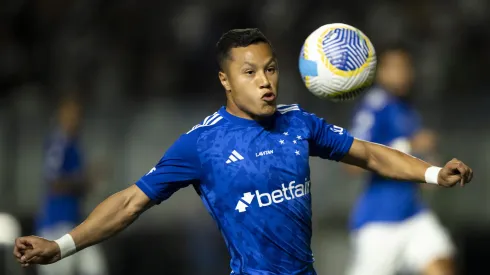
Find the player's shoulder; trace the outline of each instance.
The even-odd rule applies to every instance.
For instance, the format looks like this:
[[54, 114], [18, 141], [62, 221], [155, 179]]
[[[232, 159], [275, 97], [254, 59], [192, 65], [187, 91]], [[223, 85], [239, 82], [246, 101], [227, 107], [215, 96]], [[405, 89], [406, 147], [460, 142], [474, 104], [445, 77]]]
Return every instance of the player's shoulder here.
[[185, 133], [186, 136], [197, 138], [197, 137], [206, 132], [214, 130], [225, 124], [226, 120], [220, 113], [221, 112], [217, 111], [205, 117]]
[[299, 104], [295, 103], [293, 104], [278, 104], [277, 107], [277, 112], [280, 118], [281, 117], [295, 117], [302, 116], [308, 114]]
[[179, 150], [191, 150], [191, 151], [195, 149], [197, 144], [203, 135], [204, 134], [214, 130], [218, 128], [224, 124], [225, 120], [221, 114], [217, 111], [204, 117], [203, 119], [183, 133], [179, 137], [174, 143], [174, 147], [179, 148]]
[[299, 104], [295, 103], [291, 104], [278, 104], [277, 106], [277, 110], [280, 114], [284, 114], [293, 112], [300, 111], [300, 107]]
[[278, 104], [277, 107], [277, 111], [279, 114], [279, 118], [282, 124], [286, 124], [295, 128], [300, 127], [305, 127], [311, 129], [312, 125], [320, 121], [324, 121], [324, 119], [316, 116], [314, 113], [309, 112], [303, 108], [298, 104], [288, 104], [290, 105], [282, 104]]
[[304, 120], [304, 119], [308, 119], [316, 115], [313, 113], [309, 112], [302, 107], [301, 108], [300, 104], [295, 103], [293, 104], [278, 104], [277, 107], [277, 113], [278, 111], [280, 117], [294, 118], [298, 118]]

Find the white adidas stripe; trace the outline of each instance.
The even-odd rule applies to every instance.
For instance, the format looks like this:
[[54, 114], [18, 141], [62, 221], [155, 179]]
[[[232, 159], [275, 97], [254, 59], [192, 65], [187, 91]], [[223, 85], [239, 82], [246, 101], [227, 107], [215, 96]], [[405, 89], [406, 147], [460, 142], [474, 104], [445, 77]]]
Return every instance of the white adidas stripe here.
[[219, 114], [215, 112], [214, 114], [209, 116], [205, 118], [202, 124], [202, 125], [206, 125], [208, 121], [213, 119], [214, 118]]
[[[236, 156], [238, 159], [243, 160], [244, 159], [243, 156], [240, 155], [237, 151], [233, 150], [232, 153], [232, 155]], [[230, 158], [232, 157], [231, 155]]]
[[231, 154], [228, 159], [227, 158], [226, 164], [230, 164], [232, 162], [236, 162], [240, 160], [244, 160], [244, 157], [241, 155], [235, 150], [233, 150]]
[[282, 114], [284, 114], [291, 111], [298, 111], [300, 110], [298, 106], [293, 106], [288, 108], [282, 109], [278, 109], [278, 111]]
[[298, 104], [288, 104], [290, 105], [282, 104], [278, 104], [277, 107], [277, 109], [283, 109], [295, 106], [298, 107]]
[[291, 111], [299, 111], [299, 105], [297, 104], [291, 104], [287, 105], [283, 104], [279, 104], [278, 106], [277, 104], [277, 110], [282, 114], [284, 114]]
[[210, 126], [215, 124], [220, 121], [223, 117], [219, 116], [215, 117], [217, 118], [214, 118], [211, 120], [205, 125], [202, 126]]
[[213, 115], [207, 116], [204, 120], [202, 124], [198, 124], [192, 127], [187, 133], [188, 134], [197, 129], [203, 127], [211, 126], [214, 125], [220, 121], [223, 117], [218, 114], [220, 113], [215, 112]]

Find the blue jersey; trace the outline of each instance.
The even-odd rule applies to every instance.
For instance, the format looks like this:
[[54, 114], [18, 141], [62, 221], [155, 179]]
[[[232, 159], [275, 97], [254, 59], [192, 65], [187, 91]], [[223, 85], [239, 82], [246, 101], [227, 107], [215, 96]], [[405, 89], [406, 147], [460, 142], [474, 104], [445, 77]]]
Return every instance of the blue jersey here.
[[344, 129], [330, 124], [312, 114], [305, 112], [297, 105], [280, 105], [277, 112], [266, 120], [261, 122], [239, 118], [228, 113], [224, 107], [181, 136], [167, 151], [155, 167], [139, 180], [136, 184], [150, 198], [158, 203], [168, 198], [179, 189], [193, 184], [208, 211], [214, 219], [222, 233], [231, 256], [231, 263], [232, 274], [268, 275], [273, 274], [315, 274], [313, 267], [314, 260], [310, 246], [312, 231], [311, 190], [309, 156], [315, 156], [336, 161], [340, 161], [350, 148], [353, 139]]
[[[358, 108], [354, 117], [354, 126], [351, 131], [352, 135], [358, 138], [393, 147], [406, 153], [410, 153], [410, 140], [420, 127], [420, 120], [418, 115], [408, 103], [396, 97], [379, 87], [375, 87], [366, 94]], [[354, 209], [350, 225], [352, 229], [357, 229], [370, 222], [398, 222], [406, 219], [420, 212], [424, 207], [419, 197], [418, 183], [396, 181], [383, 178], [373, 173], [368, 178], [365, 188]]]
[[60, 131], [55, 131], [48, 139], [45, 145], [44, 164], [44, 182], [45, 184], [43, 189], [45, 192], [41, 209], [37, 221], [37, 225], [38, 229], [48, 227], [58, 223], [64, 222], [72, 224], [78, 224], [81, 218], [79, 197], [77, 195], [65, 194], [56, 194], [51, 192], [52, 184], [58, 180], [70, 181], [71, 180], [77, 181], [81, 175], [82, 171], [82, 159], [80, 149], [77, 140], [67, 136]]

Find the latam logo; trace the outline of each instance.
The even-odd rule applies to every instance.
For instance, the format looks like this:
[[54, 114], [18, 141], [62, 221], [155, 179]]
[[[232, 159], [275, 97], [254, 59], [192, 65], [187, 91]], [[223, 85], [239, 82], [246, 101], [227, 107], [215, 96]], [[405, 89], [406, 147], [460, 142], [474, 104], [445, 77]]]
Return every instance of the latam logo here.
[[264, 151], [256, 153], [256, 157], [259, 157], [273, 154], [274, 153], [273, 150], [268, 150]]
[[260, 208], [269, 206], [273, 204], [277, 204], [294, 199], [299, 198], [310, 193], [310, 181], [306, 178], [304, 184], [295, 184], [295, 181], [290, 181], [288, 188], [282, 183], [281, 188], [273, 191], [269, 193], [262, 193], [258, 190], [251, 192], [244, 193], [237, 203], [235, 210], [241, 213], [246, 211], [247, 208], [252, 205], [255, 197], [257, 203]]

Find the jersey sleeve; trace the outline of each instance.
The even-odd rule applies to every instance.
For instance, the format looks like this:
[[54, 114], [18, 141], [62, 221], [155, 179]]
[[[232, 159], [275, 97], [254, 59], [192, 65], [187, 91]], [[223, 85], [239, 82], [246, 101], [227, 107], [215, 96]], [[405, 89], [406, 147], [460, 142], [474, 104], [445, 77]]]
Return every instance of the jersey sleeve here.
[[302, 116], [310, 132], [310, 156], [317, 156], [324, 159], [339, 161], [347, 154], [350, 149], [354, 139], [347, 130], [341, 127], [328, 123], [322, 118], [320, 118], [314, 114], [308, 113], [302, 110]]
[[200, 180], [200, 171], [201, 167], [196, 146], [196, 135], [185, 134], [180, 137], [166, 152], [162, 158], [158, 162], [149, 172], [138, 180], [135, 184], [152, 200], [158, 204], [167, 199], [176, 191]]

